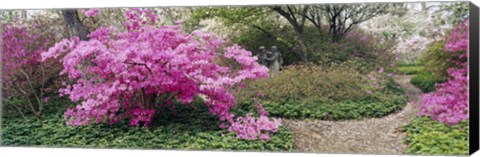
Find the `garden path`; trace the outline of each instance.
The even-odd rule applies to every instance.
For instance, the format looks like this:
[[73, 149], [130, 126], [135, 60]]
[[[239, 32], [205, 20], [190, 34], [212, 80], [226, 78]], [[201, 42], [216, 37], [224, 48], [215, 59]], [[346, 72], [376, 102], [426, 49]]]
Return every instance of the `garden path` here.
[[307, 121], [295, 120], [284, 120], [284, 124], [291, 129], [295, 137], [296, 143], [295, 142], [296, 151], [303, 152], [328, 153], [365, 154], [403, 154], [407, 146], [404, 140], [406, 134], [399, 131], [400, 127], [405, 125], [415, 117], [419, 107], [411, 102], [417, 100], [422, 91], [410, 83], [411, 75], [396, 75], [392, 77], [404, 90], [409, 99], [409, 103], [399, 112], [395, 113], [379, 118], [368, 118], [361, 120], [332, 121], [314, 120]]

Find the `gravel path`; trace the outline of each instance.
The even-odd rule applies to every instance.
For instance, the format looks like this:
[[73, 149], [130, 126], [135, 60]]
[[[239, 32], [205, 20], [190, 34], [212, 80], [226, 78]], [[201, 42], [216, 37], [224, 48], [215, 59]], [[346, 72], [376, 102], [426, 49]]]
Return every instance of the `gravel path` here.
[[[419, 106], [408, 103], [402, 111], [380, 118], [371, 118], [360, 120], [334, 121], [327, 121], [315, 120], [311, 121], [291, 120], [283, 120], [285, 125], [291, 129], [295, 137], [296, 143], [295, 142], [296, 151], [303, 152], [328, 153], [369, 154], [403, 154], [406, 145], [404, 139], [406, 135], [398, 131], [398, 128], [406, 124], [415, 117]], [[409, 98], [410, 102], [416, 100], [421, 91], [409, 82], [411, 76], [405, 75], [397, 75], [393, 77], [405, 91]]]

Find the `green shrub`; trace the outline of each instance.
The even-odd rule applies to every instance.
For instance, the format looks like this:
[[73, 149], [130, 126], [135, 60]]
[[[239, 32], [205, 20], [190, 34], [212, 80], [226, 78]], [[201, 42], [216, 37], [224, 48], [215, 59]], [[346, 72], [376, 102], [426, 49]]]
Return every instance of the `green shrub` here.
[[469, 136], [468, 129], [469, 131], [468, 121], [462, 122], [454, 126], [450, 126], [441, 122], [435, 121], [428, 117], [418, 117], [402, 128], [404, 132], [407, 132], [407, 136], [406, 141], [408, 143], [408, 147], [406, 153], [412, 154], [431, 155], [467, 155], [469, 150]]
[[444, 82], [446, 80], [436, 77], [433, 73], [424, 71], [422, 72], [417, 74], [412, 77], [410, 81], [411, 83], [419, 88], [424, 92], [431, 92], [435, 90], [435, 84], [438, 83]]
[[334, 120], [347, 119], [359, 119], [365, 117], [377, 117], [386, 115], [399, 110], [405, 105], [406, 101], [403, 92], [393, 80], [383, 75], [377, 74], [378, 87], [371, 86], [373, 82], [355, 70], [343, 66], [333, 67], [308, 66], [304, 65], [302, 66], [291, 66], [282, 71], [275, 77], [250, 83], [248, 88], [240, 90], [237, 94], [240, 103], [238, 107], [240, 111], [253, 111], [249, 107], [252, 102], [251, 99], [257, 93], [263, 93], [264, 97], [260, 99], [266, 110], [270, 115], [280, 117], [294, 119], [330, 119]]
[[305, 27], [306, 32], [310, 32], [305, 34], [305, 41], [310, 50], [309, 57], [311, 62], [318, 64], [331, 63], [329, 62], [340, 63], [353, 59], [359, 59], [373, 66], [381, 66], [385, 67], [394, 60], [393, 54], [388, 51], [392, 45], [387, 42], [380, 42], [381, 39], [374, 35], [366, 32], [360, 29], [354, 29], [348, 33], [338, 41], [334, 42], [332, 40], [332, 35], [328, 33], [328, 29], [319, 33], [316, 27]]
[[53, 110], [39, 121], [30, 116], [28, 119], [17, 118], [12, 116], [4, 119], [2, 126], [2, 140], [0, 144], [10, 146], [31, 146], [54, 147], [76, 147], [99, 148], [139, 148], [162, 149], [211, 150], [238, 150], [261, 151], [293, 151], [294, 139], [287, 127], [281, 127], [279, 132], [271, 135], [271, 140], [267, 141], [258, 140], [254, 141], [244, 140], [239, 139], [233, 134], [224, 129], [220, 129], [218, 119], [210, 114], [204, 104], [187, 106], [183, 105], [176, 108], [176, 114], [169, 108], [163, 111], [160, 118], [156, 119], [149, 128], [139, 127], [129, 127], [127, 121], [113, 125], [103, 124], [75, 127], [66, 125], [63, 116], [64, 109]]
[[445, 46], [445, 45], [444, 41], [437, 41], [433, 43], [422, 53], [420, 60], [420, 61], [424, 66], [426, 71], [430, 72], [436, 77], [441, 78], [445, 78], [448, 76], [447, 71], [448, 68], [453, 66], [455, 65], [448, 60], [450, 60], [456, 58], [454, 57], [453, 57], [451, 53], [444, 50]]

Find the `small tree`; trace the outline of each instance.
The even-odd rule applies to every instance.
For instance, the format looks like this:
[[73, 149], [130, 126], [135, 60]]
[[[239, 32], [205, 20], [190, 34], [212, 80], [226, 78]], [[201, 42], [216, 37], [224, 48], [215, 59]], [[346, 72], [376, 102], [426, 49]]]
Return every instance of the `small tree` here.
[[48, 22], [31, 21], [26, 23], [11, 23], [6, 25], [2, 34], [2, 78], [4, 98], [19, 98], [25, 100], [27, 104], [12, 104], [19, 112], [23, 117], [26, 111], [33, 113], [38, 118], [40, 118], [42, 113], [44, 104], [46, 103], [48, 99], [47, 95], [56, 90], [54, 80], [58, 79], [59, 65], [55, 66], [56, 62], [40, 62], [40, 53], [48, 49], [55, 42], [55, 35], [47, 28], [51, 27]]

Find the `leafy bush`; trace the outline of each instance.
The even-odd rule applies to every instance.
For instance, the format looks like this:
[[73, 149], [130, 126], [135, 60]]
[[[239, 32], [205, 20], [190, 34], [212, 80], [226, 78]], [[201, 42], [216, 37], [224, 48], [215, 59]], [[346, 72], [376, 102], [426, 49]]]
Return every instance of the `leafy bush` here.
[[240, 111], [251, 111], [252, 98], [256, 97], [256, 93], [262, 96], [259, 100], [264, 106], [266, 111], [273, 116], [296, 119], [356, 119], [364, 117], [379, 117], [399, 110], [405, 105], [406, 101], [403, 92], [393, 80], [382, 73], [372, 73], [368, 74], [369, 78], [355, 70], [344, 66], [326, 67], [301, 65], [299, 66], [290, 66], [272, 78], [251, 82], [246, 90], [237, 91], [236, 95], [241, 103], [237, 105]]
[[412, 154], [431, 155], [467, 155], [469, 150], [469, 128], [468, 121], [464, 121], [454, 126], [450, 126], [446, 124], [433, 120], [428, 117], [418, 117], [402, 128], [407, 134], [406, 142], [408, 143], [408, 147], [406, 153]]
[[332, 42], [330, 35], [326, 33], [328, 30], [323, 31], [324, 35], [314, 31], [312, 27], [304, 27], [309, 32], [316, 32], [314, 33], [309, 33], [305, 34], [305, 38], [311, 52], [310, 51], [309, 57], [311, 58], [311, 62], [318, 64], [323, 64], [332, 62], [339, 63], [345, 62], [354, 59], [358, 59], [374, 67], [381, 66], [385, 67], [386, 66], [393, 61], [394, 57], [393, 54], [388, 51], [391, 45], [389, 43], [383, 42], [377, 36], [365, 32], [360, 29], [356, 29], [350, 32], [343, 38], [337, 42]]
[[201, 104], [193, 104], [190, 106], [182, 105], [178, 105], [176, 109], [167, 108], [161, 112], [161, 117], [154, 120], [149, 128], [141, 127], [128, 127], [129, 122], [125, 120], [113, 125], [101, 124], [97, 125], [79, 126], [75, 127], [66, 125], [62, 114], [66, 108], [61, 106], [64, 104], [75, 105], [67, 99], [53, 98], [49, 103], [48, 114], [39, 121], [33, 118], [23, 119], [12, 116], [4, 117], [2, 127], [2, 139], [1, 144], [8, 146], [31, 146], [54, 147], [77, 147], [100, 148], [127, 148], [176, 149], [199, 150], [238, 150], [261, 151], [292, 151], [294, 144], [293, 134], [285, 127], [280, 127], [277, 133], [271, 134], [270, 141], [256, 140], [257, 141], [238, 139], [234, 134], [229, 132], [225, 129], [218, 128], [219, 122], [216, 116], [211, 115], [205, 105]]
[[422, 91], [427, 93], [435, 90], [435, 84], [438, 83], [444, 82], [445, 80], [439, 78], [434, 75], [433, 73], [425, 71], [423, 71], [413, 76], [410, 81], [411, 83], [421, 89]]
[[419, 62], [423, 64], [426, 71], [432, 72], [432, 73], [435, 77], [442, 78], [447, 78], [448, 74], [447, 75], [447, 70], [448, 68], [453, 66], [454, 65], [450, 60], [454, 58], [453, 55], [452, 55], [445, 50], [445, 42], [443, 41], [437, 41], [433, 43], [423, 52]]

